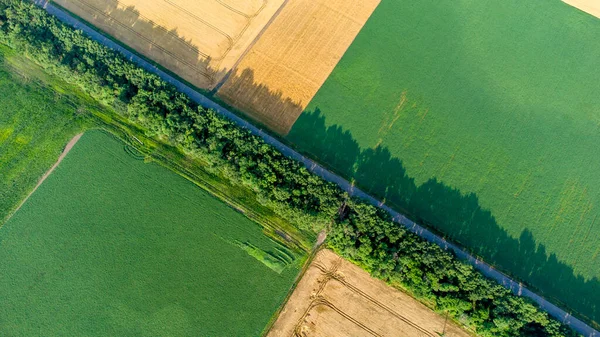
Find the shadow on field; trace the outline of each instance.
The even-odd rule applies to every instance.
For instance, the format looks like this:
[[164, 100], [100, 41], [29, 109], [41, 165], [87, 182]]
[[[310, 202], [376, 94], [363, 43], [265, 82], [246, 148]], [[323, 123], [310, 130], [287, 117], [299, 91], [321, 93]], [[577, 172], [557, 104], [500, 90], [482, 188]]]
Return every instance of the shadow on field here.
[[[350, 132], [344, 130], [338, 125], [326, 126], [325, 117], [318, 108], [313, 111], [306, 111], [300, 117], [288, 137], [294, 143], [311, 144], [302, 149], [309, 153], [319, 154], [320, 161], [328, 164], [345, 177], [354, 179], [363, 190], [383, 200], [390, 206], [408, 215], [414, 220], [444, 234], [448, 239], [457, 242], [496, 266], [528, 284], [545, 296], [574, 310], [593, 322], [598, 329], [600, 317], [600, 281], [596, 278], [588, 280], [574, 274], [573, 268], [557, 260], [555, 254], [548, 254], [544, 245], [538, 245], [530, 231], [524, 230], [518, 239], [511, 237], [504, 229], [499, 226], [490, 211], [481, 208], [478, 198], [475, 194], [463, 194], [459, 190], [449, 187], [433, 178], [418, 187], [415, 183], [414, 179], [408, 176], [402, 162], [398, 159], [393, 157], [386, 147], [362, 150]], [[310, 141], [295, 141], [306, 137], [310, 134]], [[459, 236], [463, 241], [456, 241]]]
[[[211, 58], [203, 53], [197, 45], [193, 44], [192, 40], [180, 35], [177, 29], [169, 29], [147, 19], [133, 6], [126, 7], [120, 6], [117, 0], [86, 0], [90, 7], [99, 13], [108, 13], [113, 20], [109, 22], [111, 28], [120, 31], [127, 31], [137, 34], [139, 39], [136, 43], [147, 53], [154, 50], [152, 54], [160, 58], [166, 58], [175, 59], [180, 63], [207, 77], [217, 87], [204, 94], [217, 98], [228, 105], [243, 111], [251, 118], [265, 125], [269, 125], [272, 130], [280, 134], [287, 133], [297, 118], [303, 111], [303, 106], [295, 102], [280, 91], [273, 91], [268, 87], [255, 81], [255, 75], [253, 69], [232, 69], [211, 67]], [[173, 74], [178, 77], [185, 77], [180, 74]], [[134, 33], [144, 31], [144, 35]], [[215, 79], [221, 79], [218, 84]], [[119, 36], [113, 36], [118, 40]]]
[[[559, 302], [579, 313], [594, 323], [596, 328], [600, 327], [596, 322], [600, 321], [600, 281], [596, 278], [588, 280], [574, 274], [573, 268], [557, 260], [554, 254], [548, 255], [544, 246], [537, 244], [531, 232], [524, 230], [518, 239], [513, 238], [499, 226], [490, 211], [481, 208], [476, 194], [464, 194], [432, 178], [418, 187], [407, 174], [402, 162], [393, 156], [386, 147], [362, 150], [350, 132], [337, 125], [326, 127], [325, 116], [318, 109], [302, 113], [287, 138], [297, 144], [305, 144], [302, 150], [308, 153], [317, 154], [320, 162], [326, 163], [347, 179], [355, 179], [363, 190], [383, 200], [392, 207], [403, 212], [419, 223], [425, 224], [441, 233], [445, 233], [447, 238], [460, 244], [486, 260], [529, 284], [547, 297]], [[201, 57], [199, 49], [184, 38], [179, 36], [176, 30], [168, 30], [142, 18], [133, 7], [119, 8], [115, 0], [105, 1], [103, 10], [119, 16], [125, 24], [153, 32], [151, 36], [160, 41], [162, 45], [175, 47], [184, 43], [190, 46], [189, 54], [185, 55], [186, 62], [192, 62], [199, 68], [204, 67], [211, 73], [228, 72], [227, 69], [216, 70], [208, 67], [210, 60]], [[232, 98], [226, 100], [235, 104], [236, 91], [254, 91], [255, 98], [268, 102], [268, 118], [285, 117], [282, 112], [291, 109], [299, 109], [298, 105], [286, 98], [280, 93], [255, 82], [252, 69], [232, 72], [229, 76], [232, 88]], [[266, 121], [250, 111], [250, 116], [261, 122]], [[298, 141], [309, 136], [311, 141]], [[148, 48], [152, 48], [152, 44], [148, 41]], [[78, 57], [75, 50], [72, 57]], [[464, 239], [457, 242], [457, 237]]]
[[227, 69], [220, 69], [210, 68], [211, 57], [203, 53], [197, 45], [193, 44], [191, 39], [180, 36], [176, 28], [170, 29], [157, 24], [145, 17], [133, 6], [124, 7], [116, 0], [86, 0], [82, 6], [85, 10], [92, 13], [96, 16], [103, 16], [110, 17], [110, 20], [105, 20], [106, 25], [118, 33], [114, 38], [118, 39], [124, 34], [134, 34], [137, 39], [135, 44], [146, 52], [162, 59], [176, 59], [175, 64], [184, 66], [207, 79], [211, 82], [227, 73]]

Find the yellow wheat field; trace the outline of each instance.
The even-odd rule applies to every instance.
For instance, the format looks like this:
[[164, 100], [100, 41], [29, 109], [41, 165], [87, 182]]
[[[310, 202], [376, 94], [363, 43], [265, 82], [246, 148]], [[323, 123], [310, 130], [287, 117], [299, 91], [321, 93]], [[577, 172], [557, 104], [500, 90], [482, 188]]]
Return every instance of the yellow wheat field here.
[[328, 250], [321, 250], [306, 272], [266, 337], [295, 337], [299, 336], [310, 337], [375, 336], [388, 337], [437, 337], [443, 335], [449, 337], [467, 337], [471, 335], [460, 328], [409, 296], [388, 286], [384, 282], [374, 279], [366, 272]]
[[235, 64], [282, 4], [285, 0], [56, 0], [57, 4], [74, 13], [138, 52], [168, 69], [198, 87], [211, 90]]
[[597, 17], [600, 18], [600, 0], [562, 0], [566, 3], [579, 9]]
[[289, 0], [261, 37], [235, 69], [235, 73], [229, 78], [218, 92], [218, 96], [227, 103], [239, 109], [280, 134], [286, 134], [306, 106], [320, 88], [377, 6], [381, 0]]

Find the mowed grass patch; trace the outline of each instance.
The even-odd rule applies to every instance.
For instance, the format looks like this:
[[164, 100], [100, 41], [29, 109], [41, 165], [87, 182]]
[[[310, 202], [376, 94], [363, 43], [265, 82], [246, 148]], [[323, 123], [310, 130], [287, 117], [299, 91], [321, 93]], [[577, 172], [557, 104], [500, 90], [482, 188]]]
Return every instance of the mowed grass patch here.
[[55, 171], [0, 231], [0, 299], [0, 331], [7, 335], [84, 336], [131, 336], [135, 335], [186, 336], [257, 336], [283, 301], [298, 271], [298, 262], [289, 263], [282, 273], [277, 273], [241, 248], [240, 242], [274, 255], [285, 249], [263, 235], [261, 227], [178, 175], [154, 163], [145, 163], [121, 142], [101, 131], [88, 131]]
[[301, 149], [318, 157], [368, 191], [464, 245], [494, 264], [541, 290], [544, 295], [562, 301], [592, 320], [600, 321], [600, 179], [596, 176], [600, 163], [600, 97], [597, 92], [600, 75], [600, 21], [559, 1], [421, 1], [383, 0], [337, 67], [292, 129], [288, 138]]
[[27, 74], [21, 73], [6, 62], [4, 58], [4, 50], [0, 50], [0, 226], [17, 205], [33, 188], [40, 177], [57, 159], [66, 143], [75, 135], [89, 124], [89, 119], [83, 114], [77, 113], [77, 107], [68, 95], [63, 95], [53, 90], [28, 79]]

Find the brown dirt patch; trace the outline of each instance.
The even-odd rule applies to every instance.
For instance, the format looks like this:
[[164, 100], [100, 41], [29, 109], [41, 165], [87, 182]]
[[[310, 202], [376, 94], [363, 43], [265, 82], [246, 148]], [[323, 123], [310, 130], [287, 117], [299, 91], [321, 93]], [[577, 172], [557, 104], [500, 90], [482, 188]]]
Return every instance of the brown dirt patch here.
[[321, 250], [309, 267], [275, 323], [267, 335], [269, 337], [309, 337], [376, 336], [413, 337], [417, 336], [438, 337], [445, 330], [445, 337], [467, 337], [471, 335], [449, 320], [445, 325], [445, 318], [437, 314], [410, 296], [391, 287], [379, 280], [374, 279], [366, 272], [349, 262], [344, 260], [330, 250]]
[[600, 1], [596, 0], [562, 0], [566, 3], [579, 9], [599, 18], [600, 18]]
[[223, 77], [228, 69], [231, 69], [282, 4], [285, 0], [91, 0], [55, 0], [54, 2], [74, 13], [143, 55], [160, 64], [196, 86], [205, 89], [212, 89]]
[[330, 74], [381, 0], [289, 0], [281, 12], [269, 26], [258, 41], [236, 67], [235, 74], [229, 78], [218, 92], [218, 96], [227, 103], [235, 107], [281, 134], [286, 134]]

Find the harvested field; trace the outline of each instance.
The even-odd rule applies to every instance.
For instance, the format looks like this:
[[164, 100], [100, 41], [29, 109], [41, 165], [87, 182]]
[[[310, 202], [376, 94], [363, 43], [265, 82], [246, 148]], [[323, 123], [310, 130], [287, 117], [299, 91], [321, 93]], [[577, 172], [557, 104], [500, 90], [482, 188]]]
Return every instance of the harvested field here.
[[199, 88], [210, 89], [225, 75], [227, 69], [231, 69], [285, 0], [159, 0], [155, 1], [135, 0], [56, 0], [55, 2], [147, 57], [167, 68]]
[[286, 134], [307, 105], [325, 81], [381, 0], [290, 0], [259, 40], [242, 60], [232, 75], [218, 92], [218, 96], [227, 103], [237, 108], [281, 134]]
[[390, 287], [383, 282], [373, 278], [366, 272], [349, 262], [344, 260], [330, 250], [321, 250], [300, 282], [274, 325], [268, 333], [267, 337], [302, 336], [310, 337], [323, 336], [405, 336], [409, 337], [422, 336], [435, 337], [445, 332], [445, 336], [471, 336], [452, 322], [445, 322], [445, 319], [411, 297]]
[[596, 0], [562, 0], [566, 3], [581, 10], [599, 18], [600, 18], [600, 1]]

